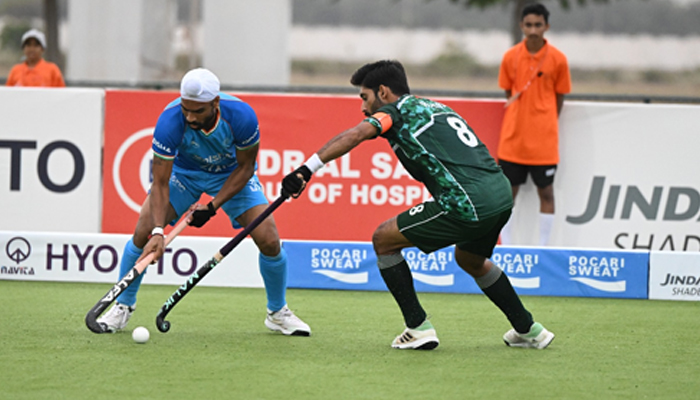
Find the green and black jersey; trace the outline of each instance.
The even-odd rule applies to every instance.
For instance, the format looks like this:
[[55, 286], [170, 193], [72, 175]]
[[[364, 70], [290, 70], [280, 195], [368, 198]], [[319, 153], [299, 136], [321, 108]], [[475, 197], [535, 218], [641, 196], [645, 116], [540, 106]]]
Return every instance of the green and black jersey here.
[[[513, 207], [512, 192], [509, 182], [485, 146], [478, 138], [462, 117], [450, 108], [440, 103], [410, 95], [404, 95], [397, 102], [383, 106], [372, 116], [365, 120], [378, 128], [378, 134], [387, 139], [402, 165], [417, 181], [422, 182], [442, 209], [454, 217], [471, 221], [476, 221], [487, 218]], [[391, 119], [391, 125], [385, 120], [388, 115]]]

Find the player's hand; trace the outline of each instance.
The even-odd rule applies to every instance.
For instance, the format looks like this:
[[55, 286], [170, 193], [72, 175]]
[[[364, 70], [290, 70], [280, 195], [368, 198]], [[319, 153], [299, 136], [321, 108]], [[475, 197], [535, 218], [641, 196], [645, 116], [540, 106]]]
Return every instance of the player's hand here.
[[[198, 208], [193, 212], [189, 225], [193, 226], [198, 228], [203, 226], [210, 218], [216, 214], [216, 209], [211, 201], [203, 208]], [[200, 204], [198, 207], [202, 207]]]
[[310, 170], [307, 166], [303, 165], [285, 176], [282, 181], [282, 194], [285, 196], [290, 196], [294, 198], [299, 197], [305, 188], [307, 183], [310, 179], [312, 174]]
[[159, 234], [157, 235], [151, 235], [148, 240], [146, 244], [140, 257], [138, 258], [137, 263], [139, 262], [149, 254], [154, 253], [154, 257], [151, 264], [155, 264], [162, 256], [165, 250], [165, 239], [163, 234]]

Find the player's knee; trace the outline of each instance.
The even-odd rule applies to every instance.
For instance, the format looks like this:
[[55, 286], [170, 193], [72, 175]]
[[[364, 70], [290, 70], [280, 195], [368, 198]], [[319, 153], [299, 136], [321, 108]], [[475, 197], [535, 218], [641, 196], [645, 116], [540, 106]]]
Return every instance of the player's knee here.
[[455, 260], [460, 268], [472, 276], [476, 277], [484, 275], [488, 270], [489, 266], [487, 264], [491, 262], [485, 257], [458, 249], [455, 249]]
[[478, 264], [471, 262], [458, 262], [458, 266], [464, 271], [467, 273], [472, 276], [480, 276], [484, 274], [485, 272], [484, 265], [482, 264]]
[[275, 238], [266, 238], [255, 242], [260, 252], [265, 255], [271, 257], [277, 256], [280, 253], [281, 249], [279, 240]]
[[389, 245], [390, 243], [389, 238], [382, 224], [375, 230], [372, 236], [372, 243], [376, 254], [380, 255], [385, 254], [393, 250]]
[[374, 249], [377, 254], [382, 254], [383, 247], [382, 242], [382, 235], [379, 228], [374, 231], [374, 232], [372, 236], [372, 242]]

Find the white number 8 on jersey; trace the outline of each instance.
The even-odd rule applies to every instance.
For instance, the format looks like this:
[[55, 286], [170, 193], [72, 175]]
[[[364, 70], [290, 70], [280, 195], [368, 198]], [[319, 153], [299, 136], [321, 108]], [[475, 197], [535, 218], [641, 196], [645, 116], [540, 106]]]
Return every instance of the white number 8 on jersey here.
[[462, 119], [452, 116], [446, 118], [446, 122], [455, 130], [460, 140], [466, 145], [470, 147], [476, 147], [479, 143], [476, 136], [470, 129]]
[[409, 210], [409, 215], [413, 216], [423, 211], [424, 207], [423, 203], [418, 205], [413, 207]]

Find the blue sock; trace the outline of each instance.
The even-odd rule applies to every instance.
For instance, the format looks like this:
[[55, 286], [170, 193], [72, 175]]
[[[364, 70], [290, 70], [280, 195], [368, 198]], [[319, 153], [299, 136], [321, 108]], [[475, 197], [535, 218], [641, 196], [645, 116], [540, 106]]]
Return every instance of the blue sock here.
[[[137, 260], [144, 250], [140, 249], [134, 245], [132, 237], [126, 244], [121, 258], [119, 279], [121, 280], [135, 265]], [[146, 271], [144, 271], [141, 275], [134, 280], [130, 286], [117, 297], [117, 302], [132, 307], [136, 304], [136, 296], [140, 286], [141, 282]]]
[[262, 277], [264, 281], [267, 297], [267, 308], [271, 311], [277, 311], [286, 305], [286, 291], [287, 269], [287, 258], [285, 250], [282, 248], [279, 254], [274, 257], [269, 257], [260, 253], [259, 258], [259, 266]]

